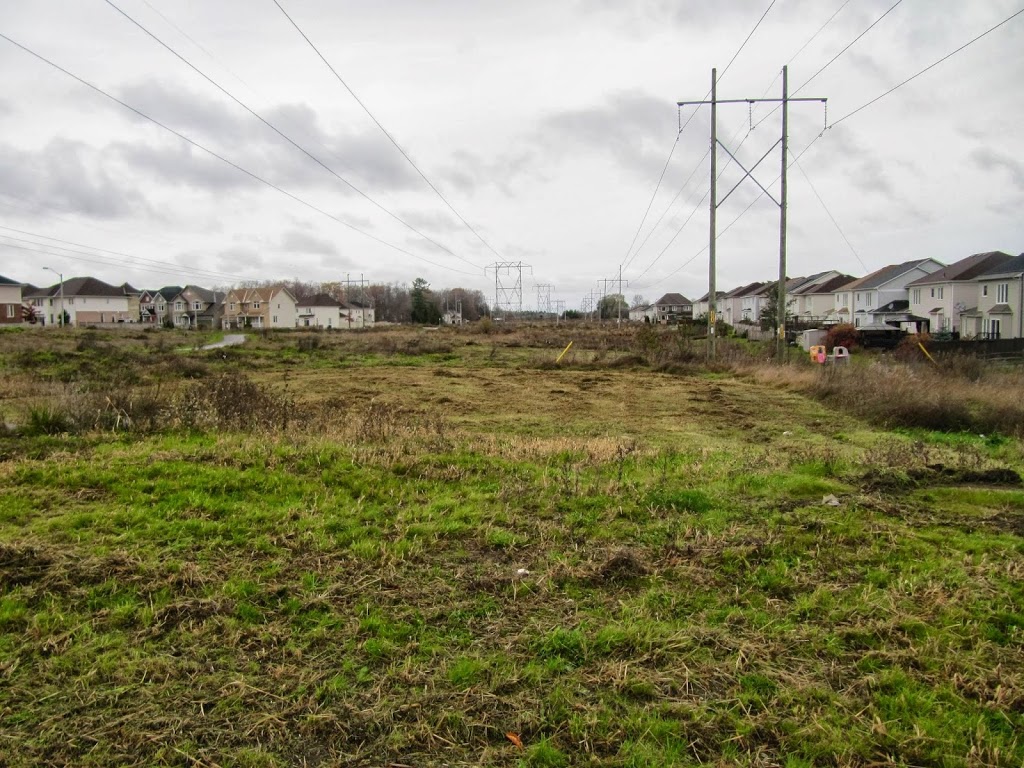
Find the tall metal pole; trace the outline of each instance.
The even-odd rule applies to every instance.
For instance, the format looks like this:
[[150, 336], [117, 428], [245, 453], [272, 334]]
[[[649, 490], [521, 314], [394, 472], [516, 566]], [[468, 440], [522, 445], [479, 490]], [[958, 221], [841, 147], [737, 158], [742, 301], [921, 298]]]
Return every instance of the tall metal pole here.
[[785, 349], [786, 291], [787, 227], [787, 178], [788, 156], [788, 66], [783, 66], [783, 76], [781, 166], [780, 213], [780, 251], [777, 308], [777, 326], [778, 330], [777, 349], [779, 362], [782, 362]]
[[619, 297], [617, 300], [618, 315], [617, 316], [617, 325], [621, 326], [622, 293], [622, 267], [620, 263], [618, 278]]
[[712, 72], [711, 97], [711, 155], [710, 188], [709, 277], [708, 347], [708, 357], [715, 357], [715, 340], [717, 300], [716, 283], [717, 191], [717, 69], [713, 67]]

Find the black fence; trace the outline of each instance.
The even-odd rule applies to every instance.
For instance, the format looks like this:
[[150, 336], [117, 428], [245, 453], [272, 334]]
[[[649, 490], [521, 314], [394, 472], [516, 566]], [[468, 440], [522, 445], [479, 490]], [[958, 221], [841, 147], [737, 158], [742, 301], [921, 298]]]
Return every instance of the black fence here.
[[926, 346], [931, 353], [946, 354], [962, 354], [971, 355], [986, 359], [1009, 359], [1024, 358], [1024, 339], [979, 338], [975, 339], [948, 341], [930, 341]]

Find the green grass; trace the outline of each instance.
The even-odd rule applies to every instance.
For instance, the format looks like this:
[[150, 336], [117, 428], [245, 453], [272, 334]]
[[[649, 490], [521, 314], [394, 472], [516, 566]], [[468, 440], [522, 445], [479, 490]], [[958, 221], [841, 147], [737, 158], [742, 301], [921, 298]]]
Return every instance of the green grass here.
[[[323, 364], [331, 348], [298, 353], [294, 340], [252, 337], [253, 349], [210, 365], [226, 368], [260, 359], [263, 381], [315, 404], [329, 381], [351, 398], [338, 417], [267, 431], [168, 429], [158, 433], [0, 436], [0, 752], [9, 765], [444, 765], [605, 766], [893, 764], [958, 766], [1022, 764], [1024, 757], [1024, 496], [1018, 486], [964, 484], [925, 468], [926, 462], [956, 468], [1022, 468], [1019, 442], [888, 433], [824, 411], [812, 401], [748, 381], [669, 376], [640, 371], [521, 370], [516, 362], [540, 351], [514, 347], [491, 368], [490, 347], [403, 353], [414, 365], [352, 362], [359, 349], [345, 349], [347, 367]], [[414, 411], [415, 397], [434, 397], [440, 381], [452, 402]], [[383, 393], [404, 410], [370, 408]], [[879, 486], [898, 472], [906, 483]]]

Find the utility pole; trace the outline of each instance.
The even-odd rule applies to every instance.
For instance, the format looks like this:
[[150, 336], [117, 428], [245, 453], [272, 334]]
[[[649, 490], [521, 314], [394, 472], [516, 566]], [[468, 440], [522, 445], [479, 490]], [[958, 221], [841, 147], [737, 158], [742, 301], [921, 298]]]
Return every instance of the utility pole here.
[[781, 363], [786, 348], [785, 329], [786, 306], [787, 240], [787, 203], [788, 135], [788, 65], [784, 65], [782, 73], [783, 85], [781, 154], [782, 155], [780, 185], [780, 236], [778, 292], [776, 322], [778, 331], [777, 340], [777, 357]]
[[45, 266], [41, 268], [58, 275], [60, 282], [59, 294], [60, 298], [60, 306], [59, 327], [63, 329], [65, 325], [64, 284], [63, 274], [57, 270]]
[[620, 298], [617, 302], [618, 310], [617, 325], [621, 326], [621, 316], [622, 304], [624, 300], [624, 295], [622, 290], [623, 282], [625, 282], [628, 288], [628, 281], [622, 281], [622, 266], [620, 263], [618, 278], [618, 294]]
[[[522, 262], [498, 261], [485, 267], [485, 272], [493, 270], [495, 277], [495, 301], [494, 310], [503, 309], [507, 320], [507, 312], [522, 313], [522, 273], [524, 269], [529, 270], [532, 275], [532, 266]], [[511, 279], [502, 281], [503, 275]]]
[[[744, 99], [717, 99], [717, 69], [712, 69], [711, 100], [687, 101], [676, 102], [678, 107], [711, 104], [711, 186], [710, 197], [708, 355], [713, 358], [715, 351], [715, 338], [714, 334], [717, 304], [716, 277], [717, 210], [748, 177], [780, 208], [780, 239], [777, 323], [777, 350], [780, 361], [785, 348], [786, 276], [787, 243], [788, 165], [788, 105], [793, 102], [816, 102], [827, 104], [827, 98], [821, 97], [789, 98], [788, 89], [788, 66], [783, 66], [783, 93], [781, 99], [750, 98]], [[739, 104], [748, 104], [748, 111], [756, 103], [782, 103], [782, 136], [751, 168], [747, 169], [717, 137], [717, 108], [719, 104]], [[780, 197], [778, 201], [752, 174], [774, 149], [781, 145], [781, 176]], [[717, 151], [720, 146], [745, 174], [721, 200], [717, 200]]]
[[556, 299], [554, 303], [555, 305], [555, 317], [556, 325], [558, 325], [560, 320], [561, 315], [565, 309], [565, 301], [560, 299]]
[[550, 313], [551, 309], [551, 292], [555, 286], [551, 284], [535, 284], [535, 288], [537, 293], [537, 308], [538, 314], [543, 315]]
[[709, 301], [707, 347], [707, 357], [713, 359], [716, 353], [715, 335], [717, 316], [716, 269], [717, 215], [717, 78], [717, 68], [712, 68], [711, 133], [710, 229], [709, 252]]
[[617, 282], [621, 282], [621, 270], [618, 278], [606, 279], [599, 279], [598, 282], [602, 284], [602, 301], [598, 304], [599, 312], [599, 318], [603, 323], [603, 318], [601, 314], [603, 299], [607, 297], [608, 293], [607, 288], [608, 284], [613, 284]]

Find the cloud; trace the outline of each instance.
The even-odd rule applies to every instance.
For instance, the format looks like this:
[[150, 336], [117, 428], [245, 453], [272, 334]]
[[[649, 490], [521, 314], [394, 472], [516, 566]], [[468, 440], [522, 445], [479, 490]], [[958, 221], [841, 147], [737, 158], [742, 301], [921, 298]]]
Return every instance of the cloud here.
[[1011, 155], [986, 147], [978, 147], [970, 153], [970, 160], [980, 169], [987, 172], [1004, 170], [1008, 173], [1012, 185], [1019, 191], [1024, 191], [1024, 164]]
[[38, 152], [22, 150], [0, 143], [0, 192], [29, 204], [62, 209], [80, 215], [102, 219], [125, 218], [141, 212], [149, 212], [150, 207], [144, 196], [131, 186], [113, 178], [100, 153], [85, 144], [56, 137]]
[[318, 254], [328, 256], [335, 256], [339, 255], [338, 247], [329, 240], [317, 238], [307, 233], [296, 230], [289, 230], [281, 237], [280, 248], [285, 251], [312, 254]]
[[111, 152], [128, 166], [145, 175], [174, 186], [187, 186], [212, 192], [218, 192], [260, 186], [258, 181], [208, 154], [176, 139], [174, 143], [156, 147], [144, 144], [130, 144], [119, 142], [110, 146]]

